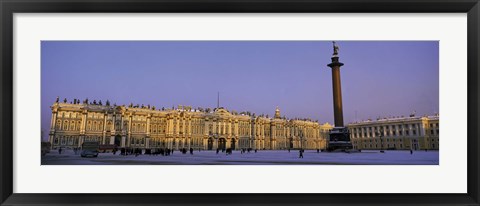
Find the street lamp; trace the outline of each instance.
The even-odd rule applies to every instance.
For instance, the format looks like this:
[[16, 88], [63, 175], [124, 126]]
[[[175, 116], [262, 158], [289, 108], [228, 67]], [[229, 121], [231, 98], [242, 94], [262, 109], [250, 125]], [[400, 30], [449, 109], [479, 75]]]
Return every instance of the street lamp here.
[[384, 153], [383, 146], [383, 139], [382, 139], [384, 131], [383, 128], [380, 128], [379, 132], [378, 133], [379, 138], [380, 138], [381, 147], [380, 150], [381, 148], [380, 152], [383, 153]]

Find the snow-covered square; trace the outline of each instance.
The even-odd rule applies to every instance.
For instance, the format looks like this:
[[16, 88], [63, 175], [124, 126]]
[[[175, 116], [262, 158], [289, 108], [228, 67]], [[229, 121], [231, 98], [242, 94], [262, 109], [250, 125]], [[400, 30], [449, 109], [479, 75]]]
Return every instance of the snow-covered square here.
[[293, 150], [289, 151], [285, 150], [261, 150], [242, 153], [239, 151], [235, 151], [230, 155], [220, 151], [218, 154], [214, 151], [196, 151], [192, 154], [186, 154], [176, 151], [171, 156], [153, 155], [122, 155], [110, 153], [99, 153], [98, 157], [94, 158], [82, 158], [78, 153], [77, 155], [71, 150], [66, 150], [59, 154], [58, 151], [53, 150], [42, 157], [42, 165], [439, 165], [439, 152], [420, 150], [411, 152], [403, 150], [387, 150], [383, 153], [377, 150], [364, 150], [360, 152], [350, 153], [340, 153], [318, 152], [315, 150], [305, 150], [304, 154], [304, 158], [299, 158], [299, 150]]

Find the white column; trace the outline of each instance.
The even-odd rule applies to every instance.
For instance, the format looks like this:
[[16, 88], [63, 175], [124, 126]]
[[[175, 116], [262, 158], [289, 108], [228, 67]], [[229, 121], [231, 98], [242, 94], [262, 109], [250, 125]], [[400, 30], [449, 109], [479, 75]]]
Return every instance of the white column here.
[[[176, 131], [175, 136], [178, 136], [180, 131], [179, 132], [180, 128], [180, 123], [181, 125], [180, 119], [177, 119], [176, 123], [177, 122], [176, 126], [175, 124]], [[178, 146], [178, 144], [175, 145]]]
[[103, 131], [102, 144], [105, 144], [106, 138], [106, 127], [107, 117], [107, 113], [104, 113], [104, 118], [103, 129], [102, 129]]
[[148, 138], [150, 135], [150, 126], [151, 118], [149, 114], [147, 117], [146, 135]]
[[111, 129], [114, 133], [115, 135], [116, 131], [115, 133], [116, 129], [116, 114], [114, 111], [112, 118], [112, 128]]
[[82, 120], [80, 132], [81, 134], [85, 134], [86, 132], [87, 116], [87, 111], [83, 111]]
[[58, 112], [57, 111], [53, 111], [52, 114], [51, 121], [51, 125], [50, 129], [51, 131], [55, 130], [55, 126]]
[[131, 137], [132, 121], [132, 115], [129, 115], [128, 130], [127, 138], [126, 147], [130, 147], [131, 143]]
[[423, 125], [424, 125], [423, 122], [419, 124], [419, 128], [420, 132], [419, 130], [420, 134], [419, 132], [420, 136], [424, 137], [422, 136], [425, 136], [425, 129]]

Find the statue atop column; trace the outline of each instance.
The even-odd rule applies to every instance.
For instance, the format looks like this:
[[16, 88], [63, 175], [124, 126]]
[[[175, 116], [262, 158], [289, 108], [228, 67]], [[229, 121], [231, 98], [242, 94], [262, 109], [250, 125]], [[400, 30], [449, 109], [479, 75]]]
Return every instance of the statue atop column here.
[[335, 41], [332, 41], [333, 45], [333, 49], [334, 53], [333, 51], [333, 56], [338, 56], [339, 47], [338, 46]]

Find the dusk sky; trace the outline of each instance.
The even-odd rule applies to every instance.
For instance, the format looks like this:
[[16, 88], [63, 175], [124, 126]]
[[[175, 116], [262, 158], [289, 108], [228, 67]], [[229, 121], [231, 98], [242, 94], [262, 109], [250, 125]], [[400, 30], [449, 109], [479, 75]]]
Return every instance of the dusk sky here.
[[[217, 103], [217, 92], [220, 92], [220, 106], [240, 112], [245, 111], [273, 116], [276, 105], [280, 108], [282, 114], [289, 118], [309, 118], [333, 124], [333, 110], [331, 70], [327, 65], [331, 60], [333, 50], [331, 41], [42, 41], [41, 46], [41, 123], [47, 139], [50, 124], [51, 112], [50, 108], [58, 95], [62, 101], [66, 97], [70, 103], [74, 98], [107, 101], [118, 105], [141, 104], [169, 108], [179, 105], [188, 105], [193, 107], [214, 108]], [[437, 41], [336, 41], [340, 48], [339, 52], [340, 62], [345, 64], [341, 69], [341, 76], [344, 116], [345, 123], [391, 116], [407, 116], [415, 110], [417, 115], [432, 114], [439, 111], [439, 45]]]

